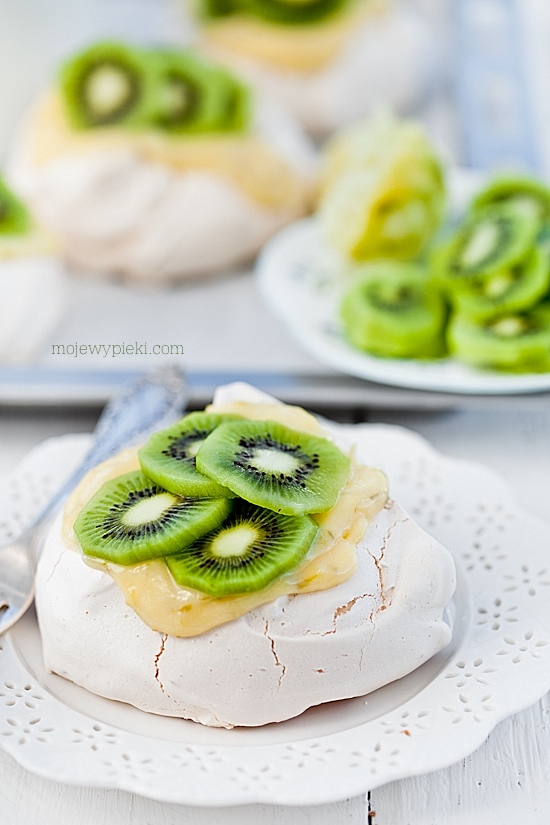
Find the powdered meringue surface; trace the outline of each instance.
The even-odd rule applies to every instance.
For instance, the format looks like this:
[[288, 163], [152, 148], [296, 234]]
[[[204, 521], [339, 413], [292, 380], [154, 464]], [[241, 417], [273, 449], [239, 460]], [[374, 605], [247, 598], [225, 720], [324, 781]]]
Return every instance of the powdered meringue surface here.
[[[191, 638], [176, 638], [150, 630], [125, 603], [121, 592], [110, 576], [85, 564], [78, 553], [64, 545], [61, 535], [61, 516], [51, 529], [37, 570], [36, 600], [46, 668], [99, 695], [122, 701], [153, 713], [186, 718], [213, 726], [257, 726], [292, 718], [315, 704], [366, 694], [409, 673], [448, 644], [452, 631], [441, 616], [456, 586], [454, 564], [449, 553], [390, 499], [373, 521], [359, 545], [357, 572], [346, 582], [328, 590], [280, 598], [214, 630]], [[264, 400], [264, 395], [238, 385], [219, 391], [215, 400], [221, 404], [238, 398]]]

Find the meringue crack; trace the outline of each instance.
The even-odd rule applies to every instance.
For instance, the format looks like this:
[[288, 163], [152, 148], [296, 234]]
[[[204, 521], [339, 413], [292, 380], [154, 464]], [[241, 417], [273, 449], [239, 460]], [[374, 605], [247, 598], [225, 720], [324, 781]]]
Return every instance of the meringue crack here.
[[409, 516], [394, 522], [389, 528], [386, 535], [383, 540], [379, 557], [368, 551], [377, 569], [380, 586], [380, 594], [382, 603], [379, 610], [384, 610], [387, 608], [386, 599], [387, 601], [382, 564], [386, 550], [388, 541], [389, 541], [394, 530], [399, 524], [403, 524], [409, 521]]
[[63, 552], [61, 551], [44, 584], [45, 587], [48, 583], [49, 583], [61, 561], [63, 556]]
[[164, 653], [167, 639], [167, 634], [161, 634], [161, 643], [160, 648], [158, 652], [154, 658], [154, 662], [155, 670], [154, 677], [158, 684], [160, 688], [162, 693], [166, 693], [162, 682], [159, 677], [159, 662], [162, 655]]
[[332, 629], [323, 632], [306, 630], [304, 635], [314, 635], [325, 636], [335, 634], [337, 629], [337, 621], [339, 617], [349, 612], [354, 606], [358, 602], [367, 597], [374, 597], [375, 594], [369, 593], [365, 593], [353, 598], [345, 604], [337, 607], [333, 614], [332, 622], [333, 626]]
[[273, 638], [269, 634], [269, 624], [268, 620], [265, 620], [265, 624], [264, 635], [270, 643], [272, 653], [275, 660], [276, 666], [281, 668], [281, 671], [278, 682], [278, 688], [280, 688], [283, 679], [286, 673], [287, 668], [279, 659], [275, 647], [275, 643]]

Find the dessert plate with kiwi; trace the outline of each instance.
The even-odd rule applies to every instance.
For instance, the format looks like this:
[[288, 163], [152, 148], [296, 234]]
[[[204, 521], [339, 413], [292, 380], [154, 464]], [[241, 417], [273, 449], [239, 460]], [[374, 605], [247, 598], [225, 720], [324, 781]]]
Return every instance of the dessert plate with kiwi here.
[[[452, 552], [457, 568], [457, 589], [443, 616], [452, 633], [448, 646], [411, 673], [364, 696], [322, 704], [282, 723], [227, 729], [154, 713], [102, 696], [44, 668], [45, 640], [31, 611], [3, 638], [0, 647], [0, 747], [28, 769], [53, 780], [128, 791], [167, 802], [191, 805], [240, 805], [254, 803], [302, 805], [327, 803], [362, 794], [387, 782], [448, 766], [479, 747], [500, 720], [536, 701], [547, 692], [550, 613], [545, 563], [549, 526], [519, 508], [503, 482], [482, 466], [444, 457], [416, 434], [390, 425], [330, 425], [331, 438], [355, 441], [357, 457], [384, 468], [393, 495]], [[167, 533], [180, 536], [192, 524], [197, 537], [182, 554], [170, 554], [175, 575], [201, 588], [220, 585], [221, 577], [212, 573], [214, 556], [220, 569], [236, 549], [243, 563], [223, 576], [223, 587], [258, 588], [260, 568], [272, 577], [267, 550], [244, 565], [243, 535], [248, 544], [251, 532], [277, 534], [279, 559], [286, 565], [287, 525], [300, 527], [292, 540], [294, 548], [311, 538], [310, 516], [280, 514], [272, 492], [261, 484], [265, 469], [284, 464], [280, 487], [284, 490], [297, 462], [296, 445], [285, 438], [283, 450], [269, 443], [284, 438], [281, 431], [266, 432], [263, 419], [249, 420], [238, 463], [229, 471], [223, 457], [233, 442], [235, 429], [245, 427], [238, 414], [192, 414], [141, 449], [138, 462], [157, 475], [154, 458], [161, 456], [162, 485], [144, 479], [140, 472], [123, 473], [115, 484], [105, 480], [100, 497], [89, 501], [78, 527], [85, 553], [100, 558], [88, 541], [90, 523], [101, 526], [101, 535], [116, 524], [124, 546], [140, 550], [146, 524], [150, 551], [158, 533], [151, 528], [162, 520]], [[49, 440], [36, 447], [9, 478], [0, 479], [0, 535], [27, 519], [89, 447], [87, 434]], [[320, 458], [298, 484], [309, 499], [328, 461], [337, 490], [345, 464], [311, 433], [311, 458]], [[198, 465], [216, 485], [203, 498], [210, 512], [193, 513], [170, 488], [192, 482]], [[107, 591], [103, 585], [97, 599], [98, 634], [108, 639], [127, 632], [132, 608], [122, 607], [120, 628], [104, 619]], [[160, 631], [150, 654], [152, 679], [162, 678], [163, 661], [173, 641]], [[74, 661], [89, 662], [102, 679], [110, 672], [107, 659], [97, 660], [80, 639]], [[513, 627], [492, 620], [494, 605], [502, 602], [513, 617]], [[246, 496], [261, 503], [243, 502], [232, 488], [239, 485], [243, 463], [249, 483]], [[258, 635], [272, 659], [280, 651], [259, 625]], [[66, 618], [59, 642], [65, 646], [74, 629]], [[129, 659], [124, 646], [116, 645], [117, 666]], [[334, 621], [348, 622], [351, 605], [345, 604]], [[246, 654], [246, 648], [233, 648], [234, 668]], [[109, 547], [123, 567], [119, 545], [109, 539]], [[309, 606], [305, 611], [311, 628], [317, 619]], [[199, 550], [203, 558], [200, 582], [196, 577]], [[55, 601], [62, 589], [49, 579]], [[331, 502], [334, 495], [325, 479], [322, 485]], [[335, 633], [323, 637], [331, 652]], [[391, 576], [391, 566], [386, 556], [383, 576]], [[81, 564], [92, 577], [105, 574]], [[212, 676], [222, 694], [229, 687]], [[100, 499], [107, 505], [107, 513], [96, 510]], [[414, 545], [415, 571], [418, 567], [418, 545]], [[307, 510], [328, 504], [309, 503]], [[282, 623], [289, 617], [279, 608]]]
[[481, 187], [457, 174], [451, 184], [454, 214], [435, 235], [421, 255], [412, 260], [392, 257], [353, 261], [329, 241], [319, 216], [294, 222], [266, 245], [256, 265], [257, 282], [265, 301], [284, 322], [304, 349], [323, 363], [345, 373], [385, 384], [416, 389], [469, 394], [510, 394], [550, 391], [550, 191], [540, 182], [516, 175], [500, 176]]

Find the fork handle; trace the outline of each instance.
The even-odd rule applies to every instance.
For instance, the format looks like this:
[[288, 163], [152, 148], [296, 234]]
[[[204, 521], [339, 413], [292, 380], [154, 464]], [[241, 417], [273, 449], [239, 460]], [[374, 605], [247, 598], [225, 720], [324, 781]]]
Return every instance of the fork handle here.
[[150, 373], [124, 389], [110, 401], [103, 411], [95, 428], [93, 444], [81, 463], [43, 509], [36, 516], [26, 530], [34, 530], [50, 518], [88, 471], [101, 462], [113, 456], [123, 448], [138, 443], [146, 438], [152, 430], [171, 424], [181, 415], [187, 400], [187, 387], [182, 370], [175, 366], [168, 366]]

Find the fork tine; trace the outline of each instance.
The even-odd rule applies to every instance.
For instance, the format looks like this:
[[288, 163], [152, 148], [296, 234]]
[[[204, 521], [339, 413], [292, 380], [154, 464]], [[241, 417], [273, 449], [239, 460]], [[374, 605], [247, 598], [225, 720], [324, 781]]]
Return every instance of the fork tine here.
[[11, 626], [17, 622], [30, 606], [33, 599], [33, 593], [31, 593], [25, 601], [19, 604], [5, 604], [0, 607], [0, 635], [7, 631]]

